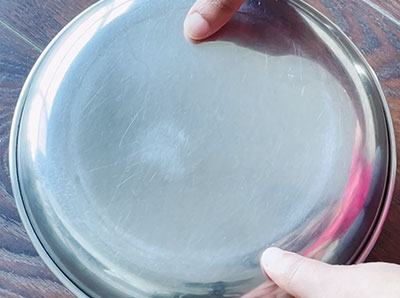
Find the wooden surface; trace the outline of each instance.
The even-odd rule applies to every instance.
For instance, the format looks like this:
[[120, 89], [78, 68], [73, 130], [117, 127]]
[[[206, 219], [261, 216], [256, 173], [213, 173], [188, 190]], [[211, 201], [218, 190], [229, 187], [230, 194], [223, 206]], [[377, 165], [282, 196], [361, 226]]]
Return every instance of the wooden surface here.
[[[58, 31], [76, 15], [96, 1], [93, 0], [0, 0], [0, 297], [73, 297], [48, 269], [37, 255], [20, 221], [12, 195], [8, 171], [8, 142], [10, 125], [13, 111], [19, 92], [30, 69], [41, 52]], [[333, 20], [353, 41], [361, 50], [378, 75], [388, 100], [396, 132], [397, 147], [400, 147], [400, 3], [396, 0], [306, 0], [311, 4]], [[367, 261], [383, 261], [400, 263], [400, 182], [398, 165], [397, 170], [397, 180], [391, 208], [380, 238]]]

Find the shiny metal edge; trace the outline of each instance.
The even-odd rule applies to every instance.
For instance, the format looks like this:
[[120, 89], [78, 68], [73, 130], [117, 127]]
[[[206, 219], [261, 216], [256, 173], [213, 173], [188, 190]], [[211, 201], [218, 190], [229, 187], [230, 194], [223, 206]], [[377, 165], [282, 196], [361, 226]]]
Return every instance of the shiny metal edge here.
[[[9, 168], [13, 194], [21, 220], [31, 241], [39, 255], [52, 272], [72, 293], [78, 297], [89, 297], [61, 270], [50, 256], [32, 226], [20, 191], [17, 166], [17, 156], [18, 134], [20, 122], [30, 84], [37, 70], [54, 43], [77, 21], [92, 11], [95, 7], [100, 6], [106, 0], [101, 0], [80, 13], [61, 30], [46, 47], [37, 60], [31, 70], [24, 84], [17, 102], [12, 121], [9, 142]], [[374, 246], [379, 236], [388, 213], [392, 199], [395, 184], [396, 168], [396, 149], [394, 129], [389, 108], [378, 78], [376, 74], [360, 51], [339, 27], [328, 18], [316, 9], [302, 0], [288, 0], [289, 3], [305, 12], [310, 16], [329, 27], [335, 34], [339, 38], [347, 45], [360, 60], [363, 64], [377, 88], [380, 95], [382, 108], [385, 116], [388, 136], [389, 160], [385, 194], [380, 209], [362, 246], [347, 263], [360, 263], [364, 261]]]
[[376, 215], [372, 225], [365, 238], [359, 248], [348, 261], [346, 264], [361, 263], [366, 259], [374, 246], [381, 232], [390, 207], [395, 185], [397, 160], [396, 155], [396, 148], [394, 128], [388, 104], [378, 78], [375, 72], [359, 49], [343, 31], [327, 17], [312, 6], [302, 0], [288, 0], [289, 3], [303, 11], [313, 18], [330, 28], [330, 29], [335, 35], [346, 47], [352, 51], [353, 57], [357, 57], [366, 69], [370, 78], [375, 85], [379, 93], [381, 107], [385, 116], [388, 140], [388, 155], [389, 159], [388, 164], [388, 170], [386, 180], [386, 187], [384, 192], [384, 196], [381, 202], [380, 207]]
[[59, 38], [78, 20], [89, 14], [94, 9], [101, 6], [105, 0], [100, 0], [100, 1], [92, 5], [80, 13], [70, 21], [67, 25], [62, 28], [45, 48], [36, 61], [24, 83], [17, 101], [11, 125], [9, 141], [9, 165], [10, 177], [13, 194], [20, 218], [34, 247], [41, 258], [51, 271], [62, 283], [70, 291], [76, 296], [84, 298], [88, 297], [81, 288], [80, 288], [61, 270], [52, 258], [39, 238], [32, 225], [23, 200], [21, 193], [18, 176], [18, 161], [17, 157], [18, 135], [21, 118], [30, 86], [34, 76], [47, 54]]

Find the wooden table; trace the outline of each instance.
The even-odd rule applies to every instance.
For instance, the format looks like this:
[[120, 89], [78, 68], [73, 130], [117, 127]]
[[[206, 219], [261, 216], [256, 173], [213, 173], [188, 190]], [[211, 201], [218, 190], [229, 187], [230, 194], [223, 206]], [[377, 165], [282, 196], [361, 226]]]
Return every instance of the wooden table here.
[[[46, 46], [61, 28], [80, 12], [96, 1], [89, 0], [0, 0], [0, 297], [69, 297], [73, 296], [46, 267], [33, 247], [18, 216], [11, 189], [8, 166], [8, 143], [10, 126], [14, 108], [23, 83], [35, 61]], [[396, 0], [306, 0], [311, 4], [325, 14], [345, 32], [361, 50], [378, 75], [389, 104], [396, 132], [397, 145], [399, 149], [400, 131], [400, 2]], [[400, 179], [397, 180], [392, 206], [380, 238], [367, 261], [383, 261], [400, 263]], [[398, 177], [400, 167], [396, 169]]]

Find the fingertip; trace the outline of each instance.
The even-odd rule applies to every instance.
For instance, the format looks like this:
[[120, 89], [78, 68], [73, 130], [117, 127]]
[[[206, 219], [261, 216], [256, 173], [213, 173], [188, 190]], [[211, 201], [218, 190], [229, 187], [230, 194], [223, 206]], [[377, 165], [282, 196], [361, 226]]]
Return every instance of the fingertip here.
[[194, 12], [189, 14], [186, 18], [184, 22], [184, 32], [185, 36], [193, 40], [199, 40], [203, 39], [207, 37], [210, 31], [210, 26], [206, 20], [197, 12]]
[[283, 250], [275, 247], [271, 247], [266, 249], [263, 253], [261, 257], [261, 265], [264, 272], [268, 275], [269, 272], [272, 272], [276, 270], [278, 263], [278, 262], [283, 256], [286, 252]]
[[322, 283], [329, 279], [332, 267], [322, 262], [306, 258], [298, 254], [277, 248], [269, 248], [264, 251], [260, 261], [263, 269], [269, 278], [285, 291], [295, 297], [320, 297], [321, 289], [319, 285], [320, 281]]

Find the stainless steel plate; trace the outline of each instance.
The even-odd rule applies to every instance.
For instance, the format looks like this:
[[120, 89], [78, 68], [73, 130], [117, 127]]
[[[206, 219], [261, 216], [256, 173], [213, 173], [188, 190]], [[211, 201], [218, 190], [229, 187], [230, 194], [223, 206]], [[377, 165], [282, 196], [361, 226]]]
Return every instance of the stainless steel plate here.
[[15, 115], [11, 137], [10, 164], [14, 192], [23, 221], [36, 247], [49, 266], [74, 293], [81, 296], [126, 297], [240, 296], [265, 281], [258, 264], [260, 254], [266, 247], [274, 245], [333, 263], [345, 263], [361, 260], [372, 246], [388, 208], [394, 179], [395, 157], [393, 130], [384, 97], [374, 74], [359, 52], [340, 30], [312, 8], [300, 1], [249, 1], [223, 30], [207, 42], [194, 45], [183, 38], [182, 26], [185, 15], [192, 3], [185, 0], [105, 0], [88, 9], [63, 30], [49, 46], [36, 64], [23, 89]]

